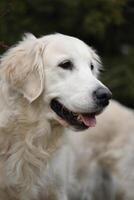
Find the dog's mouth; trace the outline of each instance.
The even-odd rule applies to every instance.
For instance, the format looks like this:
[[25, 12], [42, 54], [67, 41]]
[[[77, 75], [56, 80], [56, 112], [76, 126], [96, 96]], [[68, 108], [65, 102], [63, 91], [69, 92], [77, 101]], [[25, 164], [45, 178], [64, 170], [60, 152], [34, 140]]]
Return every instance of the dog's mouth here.
[[50, 104], [52, 110], [59, 116], [62, 121], [63, 122], [64, 122], [69, 125], [73, 126], [75, 129], [76, 130], [82, 130], [86, 129], [90, 127], [94, 127], [96, 124], [96, 118], [95, 116], [101, 112], [84, 113], [77, 113], [73, 112], [68, 109], [61, 103], [58, 100], [54, 99], [53, 99]]

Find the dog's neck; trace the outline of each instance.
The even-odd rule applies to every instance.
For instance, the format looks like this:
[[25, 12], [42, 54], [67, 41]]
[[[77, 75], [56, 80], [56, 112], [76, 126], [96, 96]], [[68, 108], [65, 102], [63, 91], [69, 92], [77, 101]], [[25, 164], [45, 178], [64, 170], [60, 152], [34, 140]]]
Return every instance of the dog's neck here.
[[[27, 101], [27, 100], [21, 97], [17, 97], [14, 105], [9, 98], [11, 104], [9, 107], [9, 102], [4, 102], [4, 99], [2, 100], [3, 108], [1, 113], [2, 117], [1, 116], [2, 121], [0, 123], [0, 151], [1, 161], [6, 162], [6, 170], [9, 171], [12, 176], [7, 178], [11, 178], [11, 182], [14, 181], [10, 184], [15, 184], [18, 182], [20, 182], [27, 185], [27, 184], [32, 185], [32, 182], [37, 181], [36, 175], [34, 181], [32, 175], [28, 174], [32, 169], [36, 170], [39, 177], [41, 172], [45, 170], [45, 166], [48, 165], [56, 151], [61, 147], [63, 135], [63, 127], [59, 124], [49, 120], [46, 117], [45, 110], [46, 110], [41, 99], [31, 105]], [[22, 170], [23, 177], [19, 175]], [[16, 173], [19, 172], [19, 174]]]
[[48, 110], [43, 102], [42, 97], [38, 98], [34, 103], [30, 104], [24, 97], [10, 94], [10, 90], [7, 89], [7, 92], [4, 87], [4, 92], [5, 92], [2, 97], [3, 99], [1, 100], [3, 105], [1, 116], [2, 122], [0, 122], [0, 143], [1, 145], [0, 152], [7, 154], [7, 152], [10, 152], [9, 149], [14, 149], [16, 145], [17, 146], [21, 145], [21, 148], [33, 148], [37, 151], [41, 150], [42, 154], [43, 152], [46, 160], [48, 158], [60, 147], [63, 133], [63, 127], [57, 122], [56, 121], [47, 119], [46, 115], [47, 115]]

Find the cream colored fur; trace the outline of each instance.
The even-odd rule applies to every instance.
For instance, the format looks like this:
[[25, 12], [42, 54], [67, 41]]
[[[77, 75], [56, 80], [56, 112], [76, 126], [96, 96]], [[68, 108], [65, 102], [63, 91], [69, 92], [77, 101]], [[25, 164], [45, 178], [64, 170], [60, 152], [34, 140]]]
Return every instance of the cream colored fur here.
[[[0, 159], [1, 161], [0, 188], [6, 189], [6, 195], [9, 191], [9, 197], [6, 197], [2, 200], [11, 199], [36, 199], [41, 192], [39, 192], [41, 187], [42, 187], [43, 192], [47, 194], [47, 188], [49, 184], [47, 182], [49, 179], [49, 175], [52, 176], [48, 169], [49, 165], [48, 164], [53, 156], [55, 151], [61, 146], [60, 142], [62, 135], [62, 128], [57, 124], [53, 122], [53, 126], [50, 126], [50, 123], [45, 119], [46, 117], [45, 112], [47, 112], [46, 108], [41, 99], [41, 97], [35, 102], [31, 105], [26, 99], [19, 96], [15, 96], [13, 91], [6, 87], [8, 86], [4, 82], [1, 87], [1, 110], [0, 145]], [[0, 192], [0, 200], [1, 198], [1, 189]]]
[[45, 104], [43, 95], [44, 85], [44, 67], [42, 55], [46, 44], [29, 34], [24, 40], [16, 46], [12, 48], [2, 57], [0, 74], [1, 78], [0, 85], [0, 107], [1, 111], [0, 116], [0, 187], [0, 200], [17, 199], [18, 200], [43, 199], [64, 199], [64, 195], [60, 191], [63, 186], [55, 186], [61, 184], [59, 175], [57, 175], [57, 181], [60, 183], [55, 183], [53, 174], [52, 163], [56, 152], [61, 146], [63, 128], [54, 120], [50, 121], [48, 115], [52, 115], [49, 106]]
[[[83, 42], [75, 38], [59, 34], [48, 35], [38, 39], [29, 33], [23, 40], [15, 46], [10, 48], [1, 58], [0, 69], [0, 200], [51, 200], [67, 200], [67, 179], [72, 176], [72, 170], [70, 166], [70, 176], [66, 172], [68, 157], [65, 152], [67, 148], [65, 137], [61, 120], [58, 117], [50, 108], [50, 101], [54, 98], [58, 97], [64, 105], [75, 112], [79, 112], [92, 111], [94, 104], [92, 97], [92, 93], [98, 86], [105, 87], [97, 78], [99, 63], [99, 59], [95, 52]], [[74, 63], [75, 68], [72, 72], [68, 70], [64, 70], [58, 67], [58, 63], [67, 59], [71, 59]], [[91, 62], [94, 66], [93, 72], [90, 68]], [[81, 88], [79, 85], [81, 82]], [[71, 153], [67, 155], [73, 155]]]

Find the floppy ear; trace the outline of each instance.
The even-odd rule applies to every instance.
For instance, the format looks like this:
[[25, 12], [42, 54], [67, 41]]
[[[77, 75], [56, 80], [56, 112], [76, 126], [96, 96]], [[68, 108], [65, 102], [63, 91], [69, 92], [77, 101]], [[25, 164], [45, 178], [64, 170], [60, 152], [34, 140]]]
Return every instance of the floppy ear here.
[[2, 57], [1, 62], [1, 73], [4, 73], [5, 78], [11, 86], [19, 92], [23, 94], [25, 98], [26, 98], [31, 102], [38, 98], [42, 92], [43, 90], [44, 73], [43, 66], [43, 61], [42, 57], [43, 49], [43, 43], [32, 35], [28, 34], [24, 39], [24, 40], [17, 45], [17, 46], [10, 48], [6, 54]]

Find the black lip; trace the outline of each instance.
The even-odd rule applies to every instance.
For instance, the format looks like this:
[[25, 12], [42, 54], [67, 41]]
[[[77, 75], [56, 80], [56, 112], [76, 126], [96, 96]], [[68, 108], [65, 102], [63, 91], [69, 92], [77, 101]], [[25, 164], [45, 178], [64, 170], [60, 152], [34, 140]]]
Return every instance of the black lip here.
[[79, 122], [77, 119], [77, 116], [73, 114], [74, 113], [70, 111], [61, 104], [58, 100], [54, 99], [53, 99], [50, 104], [51, 108], [57, 115], [63, 119], [69, 123], [67, 124], [69, 124], [74, 127], [75, 130], [84, 130], [88, 128], [83, 122]]

